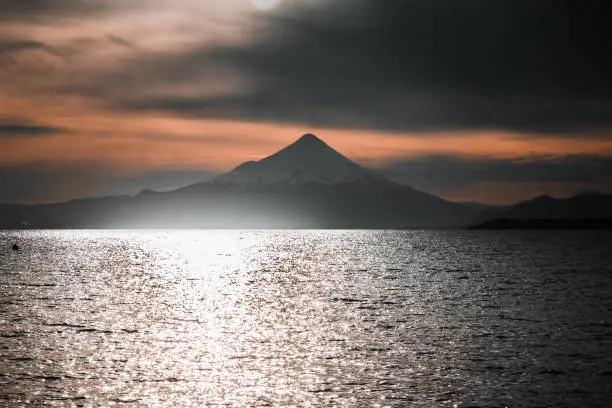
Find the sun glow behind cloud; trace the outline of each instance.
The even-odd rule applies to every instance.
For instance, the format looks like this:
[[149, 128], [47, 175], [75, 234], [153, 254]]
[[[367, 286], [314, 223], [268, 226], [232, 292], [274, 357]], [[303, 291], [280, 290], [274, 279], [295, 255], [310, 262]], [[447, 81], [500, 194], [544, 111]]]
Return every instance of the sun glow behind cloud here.
[[250, 1], [256, 8], [267, 11], [272, 10], [279, 6], [282, 2], [282, 0], [250, 0]]

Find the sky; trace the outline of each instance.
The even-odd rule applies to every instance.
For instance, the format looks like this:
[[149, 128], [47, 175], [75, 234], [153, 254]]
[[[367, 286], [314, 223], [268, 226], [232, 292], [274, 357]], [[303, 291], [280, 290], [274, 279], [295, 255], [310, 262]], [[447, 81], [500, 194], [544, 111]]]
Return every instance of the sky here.
[[256, 1], [260, 7], [247, 0], [0, 0], [0, 202], [51, 202], [86, 196], [133, 194], [145, 188], [166, 190], [202, 181], [249, 160], [259, 160], [308, 133], [314, 133], [349, 158], [411, 186], [450, 200], [507, 204], [545, 194], [561, 197], [592, 191], [612, 193], [612, 2], [605, 0], [312, 0]]

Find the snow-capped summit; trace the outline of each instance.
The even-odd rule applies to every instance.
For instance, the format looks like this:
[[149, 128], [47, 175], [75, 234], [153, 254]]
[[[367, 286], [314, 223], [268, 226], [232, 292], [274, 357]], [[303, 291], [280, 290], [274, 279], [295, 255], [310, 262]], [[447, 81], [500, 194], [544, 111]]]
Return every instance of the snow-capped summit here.
[[354, 184], [373, 187], [386, 187], [395, 186], [394, 182], [368, 169], [361, 167], [333, 149], [315, 135], [306, 134], [295, 142], [276, 153], [259, 161], [254, 161], [243, 163], [230, 172], [219, 176], [212, 180], [213, 184], [226, 184], [244, 186], [277, 186], [287, 185], [292, 186]]

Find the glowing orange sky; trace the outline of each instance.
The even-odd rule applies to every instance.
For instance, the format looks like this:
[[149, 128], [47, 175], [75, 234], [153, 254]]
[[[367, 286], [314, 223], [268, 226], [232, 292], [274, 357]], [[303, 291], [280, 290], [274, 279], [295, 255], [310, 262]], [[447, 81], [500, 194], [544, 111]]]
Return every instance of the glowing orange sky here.
[[[349, 158], [368, 166], [377, 167], [407, 158], [437, 154], [505, 158], [533, 156], [561, 156], [571, 154], [612, 155], [612, 141], [587, 135], [568, 136], [532, 135], [495, 130], [430, 133], [415, 133], [315, 128], [299, 125], [211, 119], [187, 119], [162, 113], [120, 112], [84, 95], [71, 94], [70, 86], [96, 86], [90, 83], [95, 73], [129, 61], [135, 49], [145, 56], [159, 51], [176, 52], [198, 44], [242, 42], [250, 35], [248, 17], [254, 12], [247, 0], [184, 1], [177, 9], [176, 3], [160, 0], [148, 2], [145, 9], [126, 9], [122, 12], [61, 20], [61, 24], [47, 24], [36, 21], [6, 21], [0, 24], [0, 36], [7, 39], [37, 41], [49, 45], [0, 56], [0, 120], [61, 128], [57, 134], [40, 137], [0, 137], [0, 166], [36, 164], [101, 164], [131, 172], [174, 169], [226, 171], [245, 161], [263, 158], [298, 138], [303, 133], [315, 133]], [[562, 193], [564, 187], [524, 185], [503, 197], [493, 192], [496, 186], [479, 184], [448, 193], [448, 198], [509, 201], [530, 196], [541, 190]], [[175, 86], [174, 93], [188, 95], [195, 92], [215, 93], [242, 86], [238, 81], [213, 81]], [[137, 84], [141, 94], [163, 94], [169, 90], [152, 87], [145, 77]], [[138, 78], [138, 73], [131, 73], [131, 79]]]
[[3, 140], [0, 155], [0, 164], [83, 162], [110, 163], [118, 166], [148, 170], [173, 168], [178, 169], [208, 169], [218, 171], [226, 171], [247, 160], [258, 160], [278, 150], [307, 132], [314, 132], [348, 157], [365, 165], [375, 166], [410, 157], [440, 154], [509, 158], [533, 155], [612, 154], [612, 140], [594, 139], [586, 143], [578, 138], [564, 136], [544, 138], [523, 134], [492, 130], [437, 133], [406, 133], [357, 130], [319, 129], [305, 126], [267, 123], [253, 123], [225, 120], [200, 120], [165, 117], [155, 114], [125, 114], [97, 110], [84, 102], [65, 100], [55, 105], [51, 100], [35, 101], [21, 99], [0, 107], [0, 116], [13, 117], [22, 112], [37, 112], [29, 118], [36, 123], [61, 128], [65, 131], [53, 136]]
[[[314, 129], [299, 125], [282, 125], [270, 123], [252, 123], [224, 120], [195, 120], [149, 114], [130, 115], [101, 110], [82, 101], [65, 100], [59, 105], [46, 100], [21, 99], [0, 106], [0, 117], [24, 117], [38, 124], [63, 128], [63, 132], [46, 137], [5, 139], [1, 141], [0, 165], [19, 165], [31, 163], [68, 164], [96, 164], [109, 165], [127, 172], [143, 172], [159, 170], [211, 170], [217, 172], [226, 171], [247, 160], [258, 160], [278, 150], [307, 132], [314, 132], [348, 157], [366, 166], [376, 167], [411, 157], [437, 154], [507, 158], [522, 157], [529, 155], [612, 154], [612, 141], [601, 139], [585, 143], [579, 139], [565, 136], [540, 138], [522, 134], [497, 131], [431, 133], [419, 134], [329, 129]], [[447, 192], [444, 197], [461, 201], [475, 199], [499, 203], [508, 203], [536, 195], [542, 191], [562, 196], [568, 185], [541, 184], [505, 184], [485, 183], [470, 186]], [[23, 111], [36, 114], [23, 115]]]

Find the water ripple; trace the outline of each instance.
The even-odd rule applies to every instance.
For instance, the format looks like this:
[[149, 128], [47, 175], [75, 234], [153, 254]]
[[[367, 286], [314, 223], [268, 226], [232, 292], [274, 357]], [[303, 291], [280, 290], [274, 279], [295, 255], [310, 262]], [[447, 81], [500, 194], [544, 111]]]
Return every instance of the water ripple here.
[[612, 357], [612, 238], [609, 233], [413, 231], [112, 231], [0, 232], [0, 249], [18, 240], [24, 251], [0, 250], [0, 405], [4, 406], [267, 407], [492, 407], [574, 406], [607, 407], [611, 398]]

